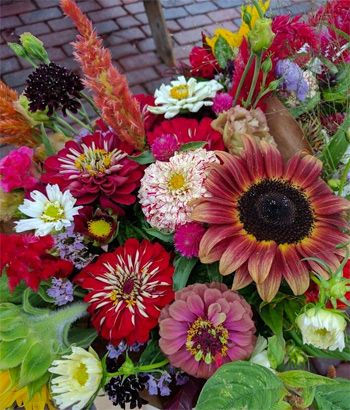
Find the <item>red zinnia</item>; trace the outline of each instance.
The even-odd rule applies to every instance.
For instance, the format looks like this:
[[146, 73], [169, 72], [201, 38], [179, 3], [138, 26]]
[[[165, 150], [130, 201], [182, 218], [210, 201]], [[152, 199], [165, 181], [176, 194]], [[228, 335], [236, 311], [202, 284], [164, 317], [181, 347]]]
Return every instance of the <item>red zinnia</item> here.
[[85, 298], [86, 302], [90, 303], [88, 310], [92, 317], [92, 323], [104, 338], [116, 346], [123, 338], [130, 345], [136, 342], [142, 343], [148, 340], [150, 330], [156, 326], [161, 309], [175, 298], [172, 288], [172, 277], [174, 269], [170, 262], [170, 256], [160, 244], [145, 240], [140, 243], [135, 239], [128, 239], [123, 246], [118, 247], [114, 252], [101, 255], [96, 262], [85, 267], [75, 280], [77, 284], [90, 291]]
[[152, 145], [156, 139], [165, 135], [174, 135], [177, 139], [178, 143], [181, 145], [191, 142], [198, 141], [206, 141], [207, 143], [204, 148], [211, 150], [225, 150], [225, 148], [221, 134], [213, 129], [211, 126], [212, 118], [205, 117], [200, 120], [185, 118], [181, 117], [177, 117], [169, 120], [165, 120], [155, 126], [153, 130], [147, 133], [147, 141], [149, 145]]
[[39, 237], [28, 234], [0, 234], [0, 246], [1, 250], [0, 257], [0, 276], [4, 268], [8, 278], [8, 284], [11, 291], [23, 280], [33, 290], [37, 291], [41, 280], [46, 280], [53, 276], [58, 277], [66, 277], [72, 272], [73, 266], [71, 262], [54, 257], [48, 253], [54, 246], [54, 240], [50, 235]]
[[189, 60], [192, 67], [191, 71], [191, 75], [201, 77], [207, 79], [213, 79], [216, 73], [220, 72], [220, 67], [215, 57], [208, 48], [200, 47], [196, 47], [198, 46], [192, 48], [189, 56]]
[[45, 183], [58, 184], [62, 190], [69, 190], [77, 200], [77, 205], [85, 205], [97, 202], [104, 208], [110, 208], [119, 214], [125, 214], [120, 205], [130, 205], [134, 203], [136, 198], [133, 192], [139, 187], [139, 183], [142, 176], [142, 168], [135, 162], [127, 158], [124, 146], [112, 132], [105, 132], [98, 130], [93, 134], [82, 138], [81, 142], [71, 141], [67, 142], [64, 148], [55, 155], [48, 158], [44, 165], [46, 172], [41, 178]]

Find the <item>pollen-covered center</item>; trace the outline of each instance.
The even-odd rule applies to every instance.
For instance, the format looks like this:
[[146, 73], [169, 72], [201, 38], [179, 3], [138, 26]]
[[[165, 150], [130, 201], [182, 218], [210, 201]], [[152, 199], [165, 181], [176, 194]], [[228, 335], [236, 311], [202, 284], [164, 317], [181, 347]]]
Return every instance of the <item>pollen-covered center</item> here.
[[94, 220], [89, 220], [87, 224], [88, 226], [88, 231], [90, 235], [95, 237], [98, 238], [103, 239], [107, 237], [111, 234], [112, 230], [112, 224], [108, 221], [105, 219], [92, 219]]
[[288, 181], [278, 180], [266, 179], [251, 186], [240, 198], [238, 202], [239, 217], [246, 231], [251, 234], [259, 241], [267, 241], [272, 240], [279, 244], [286, 243], [296, 243], [309, 236], [312, 230], [314, 222], [314, 217], [312, 209], [308, 200], [304, 192], [292, 185]]
[[80, 363], [79, 366], [76, 367], [73, 373], [73, 378], [82, 386], [84, 386], [85, 385], [87, 381], [89, 376], [88, 374], [86, 365], [84, 363]]
[[177, 172], [173, 174], [172, 174], [169, 179], [168, 182], [168, 186], [170, 190], [175, 191], [182, 189], [186, 187], [186, 179], [184, 175], [181, 173]]
[[170, 96], [175, 99], [181, 100], [187, 98], [189, 95], [189, 89], [187, 85], [186, 84], [183, 84], [172, 87], [170, 90]]
[[41, 217], [42, 220], [46, 222], [54, 222], [59, 220], [63, 218], [64, 216], [64, 210], [60, 203], [57, 201], [53, 201], [55, 202], [49, 202], [45, 205], [43, 213]]
[[103, 149], [94, 149], [88, 148], [81, 154], [75, 159], [75, 166], [78, 170], [87, 172], [91, 175], [96, 175], [99, 173], [105, 173], [107, 169], [109, 169], [112, 163], [112, 159], [113, 153], [107, 151]]
[[203, 360], [207, 365], [214, 361], [218, 361], [227, 354], [228, 331], [221, 325], [214, 326], [211, 321], [198, 318], [191, 326], [187, 332], [186, 347], [189, 352], [193, 355], [196, 361]]

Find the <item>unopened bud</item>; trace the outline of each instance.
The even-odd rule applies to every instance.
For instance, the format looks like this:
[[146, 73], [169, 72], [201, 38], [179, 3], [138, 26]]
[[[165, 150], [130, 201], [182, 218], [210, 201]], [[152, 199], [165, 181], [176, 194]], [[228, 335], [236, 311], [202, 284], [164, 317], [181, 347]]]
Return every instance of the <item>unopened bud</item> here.
[[26, 32], [20, 35], [20, 40], [23, 47], [28, 55], [32, 58], [36, 59], [45, 63], [49, 63], [49, 58], [47, 53], [43, 45], [43, 42], [41, 41], [36, 37], [30, 33]]
[[271, 25], [273, 20], [266, 18], [261, 18], [256, 21], [254, 26], [248, 34], [248, 38], [251, 50], [255, 53], [259, 53], [269, 48], [275, 35], [272, 30]]
[[272, 61], [270, 57], [267, 57], [263, 62], [261, 66], [262, 71], [265, 73], [269, 73], [271, 71], [272, 67]]

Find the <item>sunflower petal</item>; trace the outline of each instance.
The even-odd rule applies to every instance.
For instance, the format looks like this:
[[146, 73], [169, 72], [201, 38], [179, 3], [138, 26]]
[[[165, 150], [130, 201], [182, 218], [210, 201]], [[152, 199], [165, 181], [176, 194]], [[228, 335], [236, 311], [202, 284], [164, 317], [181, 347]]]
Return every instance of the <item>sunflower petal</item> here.
[[205, 223], [220, 224], [232, 224], [235, 220], [235, 212], [234, 208], [230, 209], [225, 208], [220, 206], [220, 201], [216, 205], [210, 202], [205, 199], [202, 199], [196, 203], [192, 212], [191, 217], [192, 220]]
[[238, 290], [243, 288], [249, 285], [253, 280], [249, 273], [247, 266], [247, 264], [244, 264], [236, 270], [232, 286], [232, 290]]
[[281, 258], [283, 265], [283, 275], [295, 295], [300, 295], [304, 293], [308, 289], [309, 285], [310, 277], [308, 268], [306, 263], [303, 260], [302, 262], [300, 257], [292, 245], [280, 245], [277, 252], [280, 251]]
[[260, 296], [263, 300], [270, 303], [277, 293], [280, 286], [281, 281], [282, 277], [281, 264], [277, 262], [271, 269], [269, 274], [266, 278], [264, 282], [257, 284], [257, 289]]
[[210, 252], [213, 248], [215, 246], [220, 242], [233, 236], [240, 230], [242, 226], [237, 224], [237, 226], [228, 226], [224, 227], [220, 226], [215, 226], [209, 227], [203, 236], [201, 240], [200, 245], [199, 256], [203, 256]]
[[251, 276], [256, 283], [260, 283], [264, 282], [266, 278], [269, 274], [270, 270], [275, 258], [276, 250], [277, 246], [274, 241], [261, 241], [263, 242], [258, 242], [255, 251], [251, 255], [248, 261], [248, 269]]
[[249, 135], [244, 135], [242, 139], [243, 141], [245, 150], [242, 155], [246, 163], [246, 167], [251, 176], [252, 180], [261, 179], [265, 173], [264, 162], [260, 147]]
[[312, 204], [315, 210], [316, 214], [325, 215], [338, 213], [350, 209], [350, 201], [340, 197], [333, 195], [334, 196], [326, 195], [313, 200]]
[[301, 156], [298, 162], [298, 166], [294, 169], [295, 162], [291, 163], [293, 159], [290, 160], [291, 166], [287, 165], [287, 173], [288, 177], [292, 179], [294, 184], [295, 183], [302, 187], [307, 187], [312, 184], [320, 176], [322, 169], [322, 162], [314, 156], [310, 155], [306, 155], [302, 157]]
[[277, 148], [263, 141], [261, 143], [261, 149], [263, 154], [266, 172], [267, 176], [270, 178], [279, 178], [282, 176], [284, 169], [283, 160], [281, 155]]

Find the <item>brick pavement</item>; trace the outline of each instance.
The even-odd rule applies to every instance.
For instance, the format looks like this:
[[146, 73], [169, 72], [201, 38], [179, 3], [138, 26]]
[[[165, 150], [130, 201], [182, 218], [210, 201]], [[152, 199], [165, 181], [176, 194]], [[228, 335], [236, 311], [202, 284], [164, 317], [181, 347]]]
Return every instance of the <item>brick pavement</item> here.
[[[145, 92], [152, 93], [162, 80], [175, 71], [167, 67], [161, 62], [156, 52], [142, 1], [136, 0], [78, 0], [78, 4], [94, 23], [98, 33], [103, 37], [105, 45], [110, 48], [114, 61], [119, 69], [126, 74], [133, 92]], [[26, 78], [31, 71], [27, 63], [16, 58], [5, 42], [16, 41], [18, 35], [28, 30], [38, 36], [44, 43], [52, 61], [74, 70], [79, 70], [78, 64], [72, 59], [72, 48], [70, 44], [76, 36], [76, 31], [69, 19], [63, 15], [58, 5], [59, 0], [0, 0], [0, 27], [1, 31], [0, 44], [1, 78], [9, 85], [21, 91]], [[192, 45], [200, 43], [202, 29], [211, 34], [215, 28], [221, 26], [235, 31], [239, 23], [241, 0], [162, 0], [163, 9], [169, 31], [172, 37], [177, 64], [186, 61]], [[271, 14], [292, 14], [303, 13], [315, 7], [320, 0], [271, 0]]]

